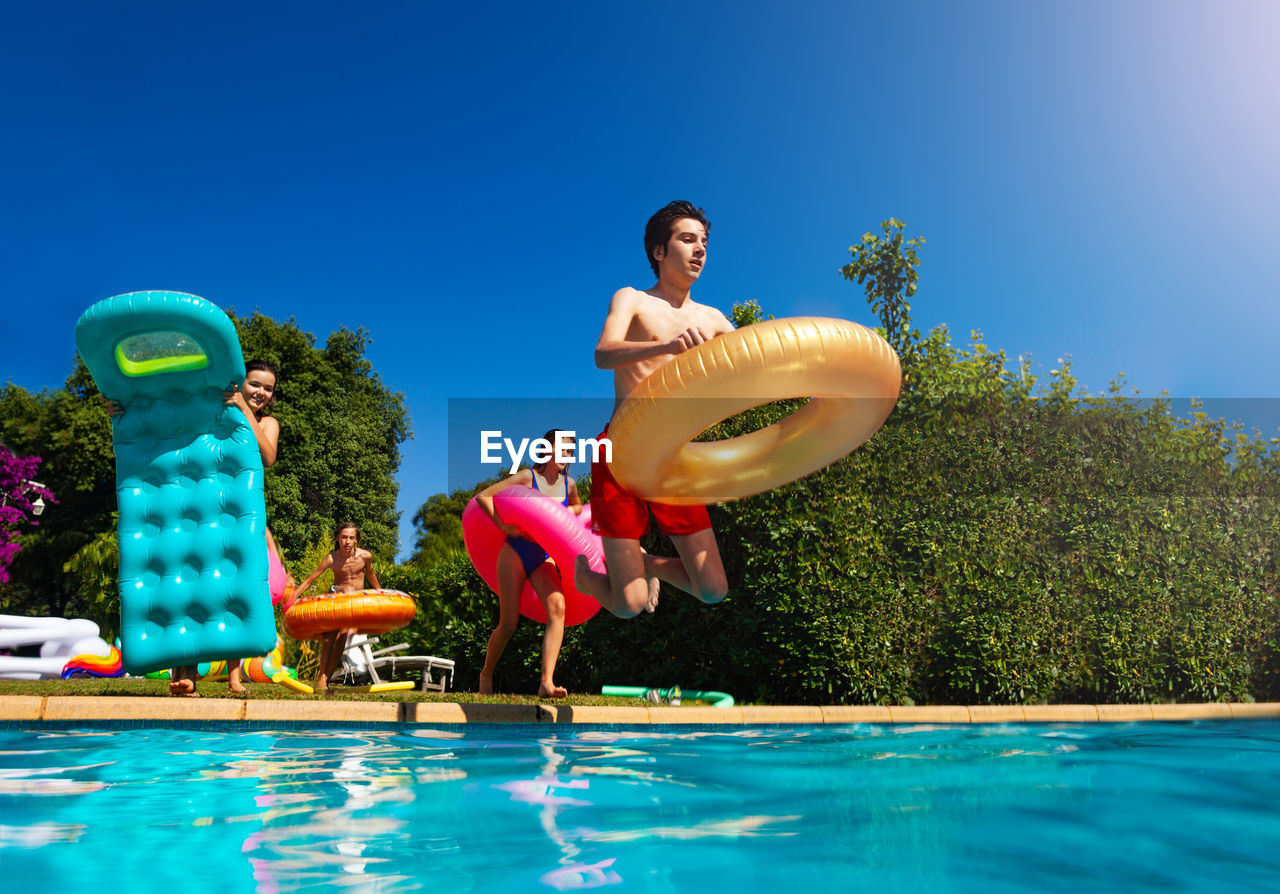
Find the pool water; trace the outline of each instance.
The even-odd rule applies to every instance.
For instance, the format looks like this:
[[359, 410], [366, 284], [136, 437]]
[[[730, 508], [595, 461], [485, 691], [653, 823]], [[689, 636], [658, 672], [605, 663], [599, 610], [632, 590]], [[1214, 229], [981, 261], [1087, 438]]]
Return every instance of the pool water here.
[[847, 891], [1016, 892], [1277, 890], [1280, 886], [1280, 721], [1051, 725], [576, 728], [517, 727], [201, 729], [75, 728], [44, 724], [0, 724], [0, 885], [5, 891], [164, 894], [319, 891], [383, 892], [556, 891], [604, 888], [620, 891]]

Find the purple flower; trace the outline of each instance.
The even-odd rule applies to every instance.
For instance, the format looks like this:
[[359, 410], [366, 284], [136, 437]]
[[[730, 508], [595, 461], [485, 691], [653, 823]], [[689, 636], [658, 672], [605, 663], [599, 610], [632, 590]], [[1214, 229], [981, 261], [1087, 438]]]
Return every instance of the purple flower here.
[[4, 445], [0, 444], [0, 586], [9, 582], [8, 569], [21, 546], [14, 541], [22, 524], [36, 525], [35, 513], [32, 503], [36, 498], [56, 502], [47, 488], [30, 483], [41, 462], [39, 457], [17, 457]]

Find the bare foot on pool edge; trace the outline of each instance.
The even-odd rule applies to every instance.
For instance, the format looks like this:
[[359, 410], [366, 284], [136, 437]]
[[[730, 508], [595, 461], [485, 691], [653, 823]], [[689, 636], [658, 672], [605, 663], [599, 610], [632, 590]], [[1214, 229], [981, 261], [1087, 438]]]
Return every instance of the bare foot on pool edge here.
[[483, 695], [493, 695], [493, 690], [492, 675], [481, 673], [479, 679], [477, 693]]
[[564, 687], [557, 685], [553, 682], [549, 684], [545, 681], [539, 684], [538, 696], [542, 698], [552, 698], [557, 699], [567, 697], [568, 693]]
[[196, 689], [196, 685], [193, 680], [185, 678], [179, 678], [170, 681], [169, 686], [170, 694], [174, 696], [191, 697], [200, 697]]

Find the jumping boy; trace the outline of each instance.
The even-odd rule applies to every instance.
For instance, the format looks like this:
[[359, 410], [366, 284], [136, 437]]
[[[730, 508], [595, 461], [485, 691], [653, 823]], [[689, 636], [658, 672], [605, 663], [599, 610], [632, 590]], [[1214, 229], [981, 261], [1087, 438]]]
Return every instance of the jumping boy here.
[[[602, 537], [607, 573], [593, 572], [582, 555], [575, 564], [575, 585], [619, 617], [632, 617], [653, 604], [654, 596], [648, 578], [655, 577], [710, 603], [717, 603], [727, 596], [728, 584], [706, 506], [675, 506], [649, 502], [629, 494], [615, 481], [606, 463], [599, 459], [592, 464], [591, 501], [595, 526]], [[734, 328], [722, 312], [691, 300], [691, 286], [700, 276], [706, 260], [709, 224], [703, 211], [686, 201], [673, 201], [651, 217], [645, 229], [645, 252], [658, 283], [644, 291], [628, 287], [615, 292], [594, 354], [597, 368], [614, 370], [615, 414], [619, 405], [644, 379], [679, 354]], [[675, 546], [680, 558], [650, 556], [642, 551], [638, 540], [648, 532], [650, 511]]]

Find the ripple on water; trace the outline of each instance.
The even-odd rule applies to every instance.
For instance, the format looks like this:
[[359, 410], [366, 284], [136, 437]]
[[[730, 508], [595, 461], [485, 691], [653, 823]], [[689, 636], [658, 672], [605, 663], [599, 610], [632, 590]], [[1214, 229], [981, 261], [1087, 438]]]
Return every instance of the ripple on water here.
[[1255, 721], [1172, 724], [772, 727], [725, 730], [528, 729], [194, 731], [157, 729], [0, 731], [0, 840], [6, 877], [17, 890], [68, 890], [102, 884], [105, 865], [116, 885], [132, 894], [242, 890], [291, 892], [339, 886], [363, 891], [472, 890], [804, 890], [1071, 891], [1266, 890], [1280, 874], [1280, 722]]

